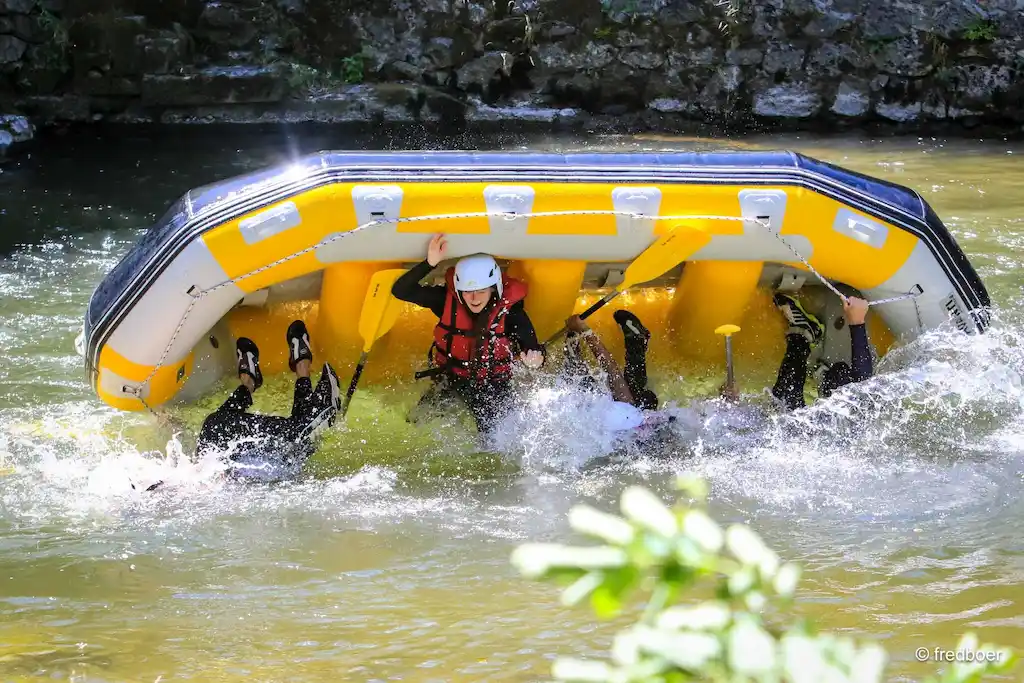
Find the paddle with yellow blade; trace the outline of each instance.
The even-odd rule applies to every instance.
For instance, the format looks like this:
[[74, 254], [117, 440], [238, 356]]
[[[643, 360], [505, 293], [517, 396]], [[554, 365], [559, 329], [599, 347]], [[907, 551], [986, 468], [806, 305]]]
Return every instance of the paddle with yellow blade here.
[[394, 298], [391, 293], [392, 286], [397, 279], [407, 271], [403, 269], [380, 270], [372, 276], [362, 308], [358, 326], [359, 332], [364, 341], [363, 349], [356, 367], [340, 412], [341, 417], [345, 417], [373, 344], [390, 330], [396, 321], [401, 310], [402, 302]]
[[726, 384], [723, 390], [722, 395], [732, 400], [737, 400], [737, 396], [735, 388], [735, 380], [733, 358], [733, 352], [731, 336], [740, 331], [740, 327], [733, 324], [725, 324], [715, 329], [715, 333], [725, 337], [727, 372]]
[[[658, 278], [691, 256], [697, 251], [709, 243], [711, 236], [705, 230], [695, 227], [676, 227], [661, 237], [634, 259], [624, 272], [622, 282], [611, 292], [595, 303], [579, 316], [584, 320], [601, 308], [628, 288]], [[567, 327], [563, 327], [543, 343], [546, 345], [557, 339], [567, 331]]]

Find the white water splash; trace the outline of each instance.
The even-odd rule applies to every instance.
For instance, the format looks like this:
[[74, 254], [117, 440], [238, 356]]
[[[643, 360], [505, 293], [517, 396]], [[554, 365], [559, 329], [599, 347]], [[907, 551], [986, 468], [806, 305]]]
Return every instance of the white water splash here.
[[[681, 470], [696, 470], [711, 479], [715, 493], [725, 500], [753, 499], [757, 509], [836, 511], [880, 520], [908, 508], [957, 509], [958, 501], [934, 502], [936, 489], [970, 497], [951, 475], [950, 461], [993, 457], [1019, 459], [1024, 430], [1024, 354], [1017, 326], [995, 321], [987, 334], [970, 337], [953, 330], [936, 330], [883, 359], [875, 376], [793, 413], [775, 413], [761, 395], [749, 396], [737, 407], [714, 399], [664, 407], [659, 414], [674, 421], [659, 434], [655, 448], [640, 448], [632, 436], [610, 428], [603, 418], [611, 399], [606, 392], [586, 392], [553, 376], [524, 389], [527, 397], [500, 427], [488, 446], [519, 460], [527, 476], [553, 476], [555, 481], [568, 483], [612, 458], [616, 472], [656, 479]], [[0, 491], [7, 508], [31, 514], [67, 514], [78, 517], [138, 504], [151, 484], [162, 481], [163, 498], [201, 500], [225, 489], [223, 458], [191, 463], [175, 437], [163, 451], [139, 452], [127, 438], [107, 434], [114, 413], [86, 402], [56, 406], [39, 422], [47, 428], [24, 429], [11, 413], [3, 417], [0, 449], [10, 453], [17, 470]], [[369, 462], [362, 471], [348, 477], [317, 483], [299, 475], [294, 486], [277, 489], [274, 506], [282, 504], [281, 496], [296, 495], [295, 504], [309, 505], [314, 497], [343, 505], [346, 499], [379, 500], [380, 504], [364, 504], [361, 515], [392, 515], [399, 474]], [[984, 490], [986, 478], [999, 476], [998, 469], [978, 465], [969, 476], [975, 491]], [[408, 509], [452, 512], [451, 503], [433, 499], [418, 506], [407, 500]]]
[[622, 441], [622, 433], [609, 427], [605, 420], [611, 399], [606, 393], [582, 391], [564, 382], [557, 381], [534, 388], [520, 404], [497, 428], [491, 439], [491, 447], [503, 453], [519, 453], [522, 466], [541, 468], [545, 467], [578, 469], [591, 459], [612, 453]]
[[[1007, 443], [1020, 442], [1024, 420], [1024, 391], [1021, 380], [1024, 358], [1017, 327], [996, 323], [987, 334], [970, 337], [951, 330], [936, 330], [885, 358], [872, 379], [846, 387], [800, 411], [770, 415], [765, 428], [729, 452], [711, 449], [685, 464], [711, 479], [717, 494], [749, 509], [742, 499], [754, 500], [755, 509], [825, 511], [877, 520], [905, 516], [945, 514], [966, 506], [976, 506], [983, 491], [1000, 489], [1006, 481], [1007, 460], [1020, 467], [1022, 450], [1004, 447]], [[1004, 448], [993, 448], [995, 438]]]
[[[524, 469], [570, 477], [615, 454], [616, 471], [657, 478], [684, 470], [695, 470], [712, 480], [715, 493], [745, 509], [828, 511], [875, 520], [932, 512], [943, 514], [977, 503], [978, 493], [1002, 490], [1008, 459], [1020, 467], [1022, 451], [1010, 445], [1024, 443], [1024, 348], [1019, 327], [995, 317], [986, 334], [969, 336], [949, 327], [933, 330], [906, 347], [894, 350], [877, 366], [875, 377], [846, 387], [796, 412], [780, 412], [762, 395], [747, 395], [739, 406], [716, 400], [698, 400], [684, 406], [671, 405], [658, 412], [676, 418], [655, 449], [643, 448], [601, 422], [608, 395], [585, 392], [555, 378], [529, 388], [526, 401], [501, 425], [491, 447], [520, 458]], [[945, 491], [943, 500], [936, 500], [936, 491]]]

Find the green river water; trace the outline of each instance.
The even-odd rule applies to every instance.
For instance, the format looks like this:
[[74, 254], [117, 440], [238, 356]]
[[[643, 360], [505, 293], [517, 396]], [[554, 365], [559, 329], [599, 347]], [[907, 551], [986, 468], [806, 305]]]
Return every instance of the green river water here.
[[[1024, 245], [1024, 145], [997, 141], [793, 137], [747, 138], [741, 142], [593, 137], [585, 141], [529, 136], [457, 140], [463, 148], [604, 149], [788, 148], [918, 189], [934, 205], [980, 272], [995, 302], [994, 328], [980, 338], [937, 332], [892, 356], [850, 399], [817, 405], [798, 425], [770, 425], [748, 438], [683, 443], [672, 456], [577, 470], [595, 446], [587, 425], [562, 413], [530, 434], [527, 455], [505, 459], [475, 455], [468, 433], [428, 433], [406, 425], [399, 401], [372, 396], [357, 403], [351, 432], [329, 436], [308, 477], [281, 485], [227, 486], [201, 468], [164, 462], [171, 434], [143, 415], [116, 414], [92, 395], [73, 344], [92, 288], [171, 202], [190, 188], [319, 149], [383, 146], [383, 141], [339, 132], [188, 129], [54, 137], [0, 173], [0, 454], [15, 472], [0, 478], [0, 681], [531, 681], [546, 678], [553, 656], [603, 653], [615, 627], [596, 622], [585, 609], [560, 608], [556, 587], [519, 579], [508, 558], [519, 542], [570, 538], [565, 514], [576, 501], [611, 507], [626, 484], [639, 481], [666, 493], [675, 472], [693, 469], [710, 479], [715, 517], [749, 522], [780, 554], [806, 568], [798, 610], [828, 629], [882, 642], [891, 654], [893, 680], [916, 680], [939, 665], [914, 661], [916, 647], [952, 649], [965, 629], [997, 643], [1024, 648], [1024, 353], [1021, 336]], [[181, 483], [155, 495], [132, 490], [129, 482], [155, 475]], [[396, 137], [392, 147], [437, 147], [445, 141]], [[198, 408], [183, 418], [193, 427], [203, 418]]]

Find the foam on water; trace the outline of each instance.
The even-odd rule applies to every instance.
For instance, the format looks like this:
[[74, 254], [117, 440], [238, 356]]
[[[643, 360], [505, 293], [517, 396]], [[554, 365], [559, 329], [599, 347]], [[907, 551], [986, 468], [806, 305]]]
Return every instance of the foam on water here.
[[519, 456], [520, 462], [526, 468], [578, 469], [592, 459], [609, 454], [622, 444], [623, 433], [609, 425], [605, 418], [612, 402], [610, 396], [604, 393], [582, 391], [563, 381], [551, 379], [528, 390], [523, 401], [497, 428], [490, 443], [492, 447], [502, 452]]
[[[865, 521], [918, 516], [930, 509], [942, 514], [986, 501], [984, 494], [1009, 480], [1019, 485], [1021, 443], [1024, 439], [1024, 348], [1019, 322], [996, 310], [991, 328], [984, 335], [966, 336], [951, 328], [933, 331], [910, 345], [892, 351], [878, 366], [876, 376], [792, 414], [774, 412], [763, 395], [750, 395], [740, 407], [709, 399], [663, 409], [676, 420], [645, 448], [604, 422], [609, 396], [583, 392], [553, 376], [534, 377], [522, 386], [525, 399], [487, 444], [521, 467], [521, 479], [539, 488], [562, 489], [567, 498], [605, 478], [637, 477], [657, 483], [676, 471], [692, 469], [709, 476], [717, 499], [764, 515], [802, 513], [852, 516]], [[38, 354], [37, 341], [70, 332], [79, 303], [60, 304], [48, 321], [32, 303], [41, 279], [54, 280], [84, 302], [91, 285], [132, 239], [110, 234], [69, 235], [18, 251], [0, 267], [0, 293], [18, 303], [0, 327], [0, 339], [11, 352], [5, 374], [12, 387], [28, 372], [44, 369], [57, 401], [0, 410], [0, 451], [17, 472], [0, 480], [0, 496], [7, 514], [41, 519], [84, 518], [127, 510], [141, 517], [163, 515], [174, 505], [191, 515], [254, 505], [320, 506], [324, 499], [346, 508], [346, 496], [360, 498], [358, 514], [400, 514], [404, 504], [410, 515], [435, 511], [448, 515], [457, 506], [450, 492], [401, 496], [402, 474], [370, 459], [356, 475], [320, 481], [303, 474], [295, 482], [248, 488], [224, 481], [224, 462], [216, 457], [194, 464], [184, 457], [179, 439], [169, 434], [160, 449], [140, 450], [135, 437], [154, 428], [146, 415], [125, 416], [98, 404], [73, 374], [80, 361], [73, 352]], [[453, 432], [432, 456], [457, 460], [472, 438]], [[459, 420], [447, 420], [444, 430], [460, 430]], [[145, 489], [162, 480], [161, 496]], [[271, 472], [269, 479], [287, 478], [293, 472]], [[366, 504], [374, 495], [383, 501], [379, 506]], [[1013, 302], [1010, 316], [1020, 311], [1020, 302]]]
[[[712, 480], [715, 495], [739, 508], [759, 510], [759, 514], [803, 512], [856, 518], [864, 522], [935, 515], [942, 516], [986, 506], [1020, 481], [1022, 429], [1024, 410], [1024, 354], [1018, 326], [997, 316], [987, 334], [968, 336], [953, 329], [939, 329], [888, 355], [877, 367], [875, 376], [793, 413], [777, 412], [764, 396], [748, 396], [739, 407], [711, 399], [669, 409], [676, 417], [672, 440], [655, 452], [632, 453], [620, 469], [649, 477], [693, 469]], [[502, 428], [500, 447], [521, 454], [524, 467], [553, 469], [569, 476], [592, 460], [624, 448], [623, 437], [602, 427], [600, 420], [601, 400], [557, 385], [534, 388], [530, 401]]]
[[[876, 377], [795, 414], [778, 414], [753, 391], [738, 408], [710, 399], [667, 409], [677, 420], [650, 448], [640, 448], [599, 422], [603, 402], [541, 377], [523, 388], [527, 403], [500, 432], [497, 444], [508, 468], [480, 456], [460, 414], [410, 427], [380, 392], [359, 389], [366, 416], [334, 429], [306, 473], [293, 480], [243, 486], [224, 479], [221, 460], [192, 463], [181, 457], [195, 435], [157, 428], [150, 416], [109, 411], [91, 393], [72, 345], [92, 289], [176, 196], [193, 186], [278, 160], [279, 137], [265, 150], [250, 138], [222, 144], [219, 137], [190, 148], [176, 135], [173, 145], [118, 145], [69, 152], [70, 137], [8, 194], [1, 212], [11, 225], [1, 261], [0, 459], [16, 471], [0, 478], [0, 557], [7, 596], [0, 640], [60, 653], [14, 663], [29, 675], [117, 679], [284, 677], [408, 678], [411, 672], [461, 680], [544, 677], [547, 655], [604, 652], [608, 643], [584, 609], [558, 609], [555, 588], [517, 580], [507, 558], [516, 541], [567, 540], [566, 513], [578, 501], [613, 509], [624, 486], [638, 481], [670, 495], [672, 474], [689, 469], [709, 477], [715, 519], [749, 521], [784, 556], [807, 568], [798, 606], [827, 629], [886, 640], [898, 668], [905, 668], [915, 645], [954, 645], [957, 633], [976, 628], [994, 642], [1017, 643], [1024, 627], [1015, 593], [1024, 582], [1024, 498], [1021, 494], [1023, 438], [1021, 320], [1000, 319], [981, 337], [940, 330], [884, 359]], [[1004, 312], [1020, 315], [1020, 206], [1013, 199], [1020, 172], [976, 145], [828, 140], [819, 144], [805, 137], [749, 142], [754, 148], [786, 146], [919, 188], [944, 218]], [[588, 138], [594, 149], [704, 148], [706, 142]], [[333, 128], [328, 140], [302, 142], [311, 151], [338, 143]], [[567, 147], [560, 139], [544, 142], [557, 152]], [[152, 481], [168, 482], [153, 492], [143, 490]]]
[[[876, 368], [876, 376], [794, 413], [777, 413], [763, 396], [750, 396], [738, 407], [713, 399], [663, 409], [676, 419], [656, 450], [637, 451], [630, 434], [613, 429], [603, 418], [611, 401], [606, 393], [582, 391], [554, 377], [534, 381], [521, 405], [500, 427], [489, 445], [519, 462], [525, 474], [549, 473], [568, 482], [583, 475], [581, 471], [613, 454], [627, 454], [625, 469], [650, 474], [695, 469], [711, 478], [717, 494], [726, 499], [755, 499], [759, 505], [780, 509], [835, 510], [875, 518], [907, 513], [908, 507], [956, 508], [954, 501], [933, 501], [926, 480], [949, 492], [952, 477], [969, 477], [976, 492], [989, 468], [986, 459], [1018, 459], [1024, 411], [1024, 357], [1017, 327], [996, 318], [988, 333], [969, 337], [953, 330], [939, 329], [888, 355]], [[19, 472], [3, 484], [8, 510], [19, 480], [31, 487], [30, 507], [62, 501], [65, 514], [143, 496], [148, 485], [160, 481], [179, 496], [207, 495], [225, 490], [223, 458], [191, 463], [174, 437], [163, 451], [141, 452], [124, 435], [110, 436], [110, 426], [117, 415], [86, 401], [50, 407], [26, 429], [24, 411], [5, 411], [1, 446]], [[370, 462], [368, 470], [352, 478], [325, 483], [327, 493], [355, 490], [374, 480], [381, 495], [390, 495], [397, 475]], [[897, 482], [910, 480], [916, 483], [904, 490]], [[958, 474], [956, 462], [972, 461]]]

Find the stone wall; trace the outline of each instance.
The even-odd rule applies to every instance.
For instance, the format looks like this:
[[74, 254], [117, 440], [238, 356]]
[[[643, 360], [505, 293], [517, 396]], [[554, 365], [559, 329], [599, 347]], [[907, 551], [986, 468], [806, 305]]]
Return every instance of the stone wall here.
[[0, 112], [23, 113], [40, 123], [67, 121], [416, 121], [454, 123], [511, 119], [680, 131], [707, 122], [735, 128], [780, 124], [793, 128], [864, 126], [881, 121], [915, 131], [942, 128], [1007, 133], [1024, 129], [1024, 0], [511, 0], [139, 0], [0, 0]]

